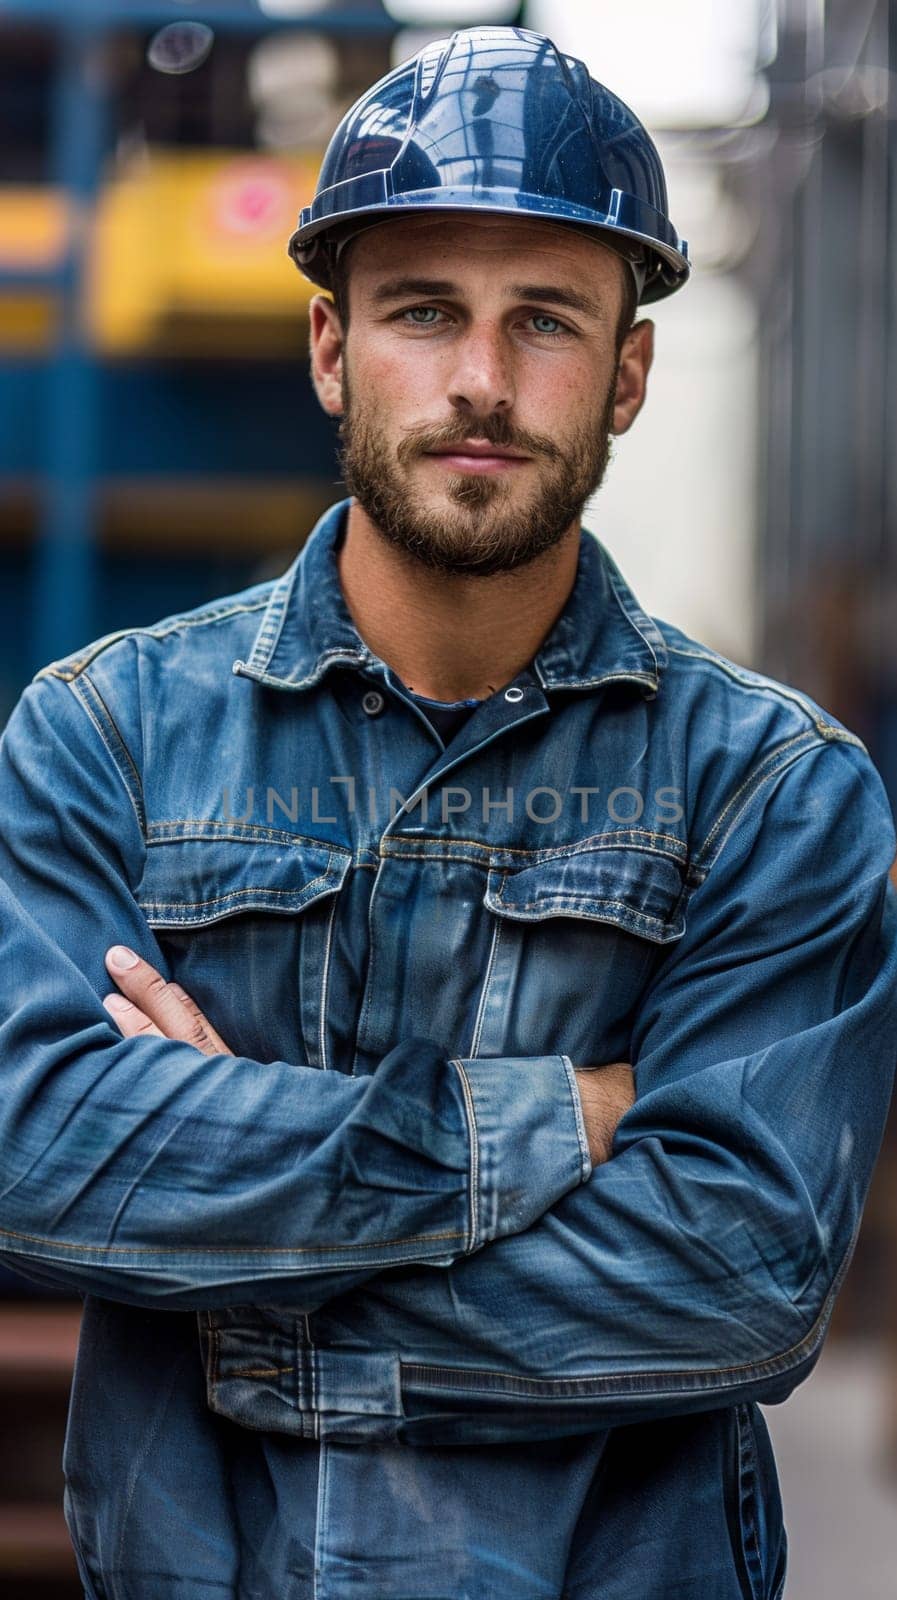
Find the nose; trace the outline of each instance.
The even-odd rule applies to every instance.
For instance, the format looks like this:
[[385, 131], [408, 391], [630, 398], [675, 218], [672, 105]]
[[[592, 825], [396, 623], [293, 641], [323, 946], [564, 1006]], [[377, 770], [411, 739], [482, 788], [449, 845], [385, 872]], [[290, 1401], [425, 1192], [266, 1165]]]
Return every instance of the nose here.
[[448, 399], [454, 408], [473, 417], [481, 417], [500, 411], [509, 411], [514, 404], [515, 392], [510, 354], [503, 331], [493, 323], [482, 323], [468, 328], [455, 346], [456, 359], [450, 376]]

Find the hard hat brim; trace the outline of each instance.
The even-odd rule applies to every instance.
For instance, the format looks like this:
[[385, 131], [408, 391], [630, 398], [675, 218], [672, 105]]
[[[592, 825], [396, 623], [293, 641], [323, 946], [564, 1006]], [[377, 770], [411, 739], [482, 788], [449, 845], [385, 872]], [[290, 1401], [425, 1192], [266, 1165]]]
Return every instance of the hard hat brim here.
[[[644, 250], [650, 266], [640, 303], [655, 301], [675, 292], [691, 275], [685, 240], [680, 240], [666, 217], [636, 197], [617, 189], [612, 191], [606, 207], [601, 210], [510, 190], [450, 189], [442, 188], [397, 196], [385, 193], [389, 173], [381, 172], [334, 186], [316, 195], [312, 205], [302, 210], [299, 225], [289, 240], [288, 251], [299, 270], [317, 286], [330, 290], [331, 252], [325, 247], [332, 238], [356, 231], [366, 223], [419, 214], [459, 215], [466, 212], [541, 220], [559, 225], [574, 224], [621, 254], [627, 255], [627, 246]], [[349, 196], [345, 191], [357, 183], [366, 193]], [[370, 193], [375, 178], [384, 180], [376, 197]]]

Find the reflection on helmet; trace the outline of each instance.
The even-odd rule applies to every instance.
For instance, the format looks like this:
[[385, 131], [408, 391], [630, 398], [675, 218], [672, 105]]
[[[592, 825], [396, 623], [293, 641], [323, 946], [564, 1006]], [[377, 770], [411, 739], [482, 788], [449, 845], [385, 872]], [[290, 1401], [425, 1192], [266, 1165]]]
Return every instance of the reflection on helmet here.
[[590, 77], [584, 63], [561, 53], [549, 39], [525, 29], [495, 27], [464, 30], [428, 46], [370, 88], [345, 115], [327, 147], [313, 204], [303, 209], [288, 249], [301, 270], [315, 283], [329, 288], [335, 242], [370, 222], [421, 211], [466, 211], [524, 215], [580, 226], [634, 262], [643, 303], [674, 293], [690, 275], [687, 248], [668, 219], [666, 183], [657, 149], [640, 121], [619, 98]]

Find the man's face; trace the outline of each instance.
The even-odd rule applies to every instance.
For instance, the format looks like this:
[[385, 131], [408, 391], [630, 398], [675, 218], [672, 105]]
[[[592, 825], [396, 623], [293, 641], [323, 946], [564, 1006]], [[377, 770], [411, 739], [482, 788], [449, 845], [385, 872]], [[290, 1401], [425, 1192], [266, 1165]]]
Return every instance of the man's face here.
[[[351, 314], [338, 365], [344, 472], [348, 488], [385, 538], [435, 571], [483, 576], [520, 567], [551, 547], [574, 525], [607, 466], [617, 387], [617, 332], [628, 265], [598, 242], [553, 224], [514, 218], [444, 216], [391, 220], [347, 245]], [[329, 309], [313, 317], [313, 344], [322, 345], [322, 317], [336, 320]]]

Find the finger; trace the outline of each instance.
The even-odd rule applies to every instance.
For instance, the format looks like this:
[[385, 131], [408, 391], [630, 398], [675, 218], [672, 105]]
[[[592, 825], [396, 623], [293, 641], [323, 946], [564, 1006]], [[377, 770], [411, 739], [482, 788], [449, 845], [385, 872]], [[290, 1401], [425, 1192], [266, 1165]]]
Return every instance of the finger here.
[[171, 981], [167, 987], [174, 993], [203, 1032], [212, 1047], [212, 1053], [234, 1054], [227, 1045], [193, 998], [178, 983]]
[[159, 1028], [141, 1011], [121, 994], [114, 993], [104, 997], [103, 1004], [116, 1023], [124, 1037], [135, 1037], [141, 1035], [148, 1035], [158, 1037], [165, 1037]]
[[219, 1054], [220, 1046], [214, 1043], [209, 1031], [209, 1025], [198, 1007], [190, 1007], [172, 985], [149, 963], [124, 946], [113, 946], [106, 954], [107, 969], [123, 993], [149, 1020], [163, 1037], [180, 1040], [207, 1054]]

